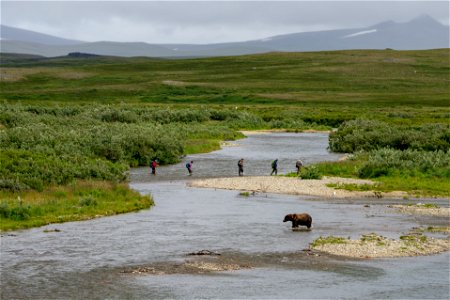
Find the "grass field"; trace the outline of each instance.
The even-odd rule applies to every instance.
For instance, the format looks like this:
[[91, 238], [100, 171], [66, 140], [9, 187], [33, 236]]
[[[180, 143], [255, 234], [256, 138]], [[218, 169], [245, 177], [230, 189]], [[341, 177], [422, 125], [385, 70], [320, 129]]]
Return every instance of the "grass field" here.
[[[222, 140], [231, 140], [244, 137], [236, 130], [245, 129], [281, 129], [296, 131], [311, 129], [328, 130], [339, 128], [330, 138], [330, 149], [342, 152], [364, 152], [358, 161], [358, 171], [353, 167], [351, 175], [346, 162], [317, 169], [324, 174], [371, 177], [381, 182], [379, 189], [401, 189], [428, 195], [445, 195], [450, 177], [448, 155], [450, 141], [449, 48], [423, 51], [365, 50], [304, 53], [276, 53], [242, 56], [170, 60], [166, 59], [101, 57], [77, 58], [72, 57], [38, 58], [1, 53], [0, 84], [0, 183], [3, 211], [1, 224], [9, 224], [15, 210], [34, 205], [30, 199], [41, 198], [35, 203], [48, 203], [50, 188], [67, 188], [77, 182], [107, 182], [113, 185], [126, 180], [126, 168], [147, 165], [150, 160], [158, 159], [162, 165], [177, 162], [182, 155], [216, 150]], [[402, 151], [420, 151], [418, 155], [440, 163], [431, 167], [427, 164], [413, 172], [394, 172], [389, 160], [381, 154], [384, 148]], [[17, 228], [52, 222], [46, 217], [39, 222], [32, 218], [41, 210], [33, 208], [27, 211], [29, 221], [20, 220], [2, 229]], [[389, 152], [397, 164], [406, 170], [413, 159], [398, 152]], [[86, 218], [70, 212], [64, 220]], [[121, 208], [120, 204], [115, 212], [131, 211], [136, 207]], [[95, 214], [111, 214], [109, 210], [98, 209]], [[18, 192], [23, 202], [17, 202]]]
[[2, 64], [2, 98], [8, 100], [31, 100], [115, 102], [119, 101], [134, 102], [166, 103], [265, 104], [340, 103], [386, 104], [392, 106], [408, 104], [431, 105], [448, 105], [449, 49], [423, 51], [395, 51], [391, 50], [318, 52], [310, 53], [278, 53], [233, 57], [174, 60], [161, 60], [145, 58], [57, 58], [34, 62], [19, 62], [7, 61]]

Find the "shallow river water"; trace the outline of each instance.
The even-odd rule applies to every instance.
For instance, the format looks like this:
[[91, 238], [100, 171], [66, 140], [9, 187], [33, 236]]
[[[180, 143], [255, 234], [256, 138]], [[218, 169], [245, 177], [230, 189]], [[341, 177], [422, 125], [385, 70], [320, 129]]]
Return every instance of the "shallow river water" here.
[[[149, 210], [80, 222], [56, 224], [34, 229], [4, 233], [1, 239], [1, 299], [131, 299], [266, 298], [277, 299], [332, 298], [365, 299], [382, 298], [449, 299], [449, 253], [421, 257], [365, 260], [345, 259], [325, 255], [315, 256], [302, 251], [311, 241], [320, 236], [334, 235], [357, 238], [362, 234], [374, 232], [389, 237], [396, 238], [413, 227], [448, 224], [448, 218], [413, 217], [396, 213], [385, 206], [399, 201], [380, 199], [330, 200], [271, 194], [258, 194], [248, 197], [241, 197], [238, 191], [186, 188], [185, 161], [194, 160], [194, 174], [192, 178], [237, 175], [237, 159], [246, 159], [245, 175], [270, 174], [270, 161], [279, 158], [279, 173], [294, 171], [295, 160], [300, 158], [307, 164], [315, 161], [336, 160], [341, 156], [326, 152], [327, 135], [322, 133], [294, 134], [275, 134], [253, 135], [219, 151], [187, 157], [181, 164], [158, 168], [158, 176], [150, 176], [148, 168], [139, 168], [131, 170], [131, 187], [145, 194], [153, 194], [156, 205]], [[189, 271], [178, 267], [188, 260], [196, 260], [186, 254], [204, 249], [219, 252], [221, 256], [210, 259], [249, 267], [240, 270], [206, 273]], [[282, 223], [284, 215], [292, 212], [309, 212], [313, 218], [313, 230], [293, 232], [289, 223]], [[123, 271], [143, 266], [159, 270], [158, 274], [135, 274]], [[58, 228], [60, 232], [44, 233], [44, 229]]]

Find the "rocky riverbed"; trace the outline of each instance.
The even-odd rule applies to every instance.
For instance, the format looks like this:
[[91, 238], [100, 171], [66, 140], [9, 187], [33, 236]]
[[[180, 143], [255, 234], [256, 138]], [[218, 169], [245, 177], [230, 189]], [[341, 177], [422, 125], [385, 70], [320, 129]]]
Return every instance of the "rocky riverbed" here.
[[393, 208], [397, 211], [401, 213], [403, 213], [415, 215], [426, 215], [450, 218], [450, 207], [437, 207], [421, 204], [417, 204], [415, 205], [388, 205], [388, 207]]
[[311, 249], [318, 250], [331, 254], [341, 256], [359, 258], [379, 258], [400, 257], [426, 255], [434, 254], [450, 250], [450, 238], [445, 239], [429, 237], [421, 234], [409, 234], [401, 236], [397, 239], [391, 239], [375, 234], [368, 234], [363, 236], [358, 240], [353, 240], [331, 236], [315, 240], [311, 245]]
[[373, 184], [374, 181], [357, 179], [332, 177], [325, 177], [319, 180], [306, 180], [295, 178], [276, 176], [250, 176], [248, 177], [236, 177], [214, 178], [193, 180], [187, 183], [190, 187], [211, 188], [248, 191], [252, 192], [275, 193], [298, 195], [316, 196], [323, 198], [360, 198], [373, 197], [377, 198], [384, 197], [401, 198], [407, 195], [403, 192], [384, 193], [369, 191], [349, 191], [341, 189], [335, 189], [326, 185], [359, 184]]
[[[352, 179], [346, 178], [328, 177], [318, 180], [305, 180], [294, 178], [271, 176], [248, 176], [244, 177], [235, 177], [202, 179], [190, 181], [187, 185], [193, 187], [235, 190], [241, 190], [243, 195], [254, 193], [273, 193], [310, 196], [330, 199], [334, 198], [338, 199], [385, 198], [404, 198], [407, 194], [403, 192], [382, 193], [370, 191], [349, 191], [331, 188], [327, 185], [356, 184], [374, 184], [369, 180]], [[386, 238], [376, 234], [365, 234], [358, 240], [331, 236], [318, 239], [311, 243], [310, 249], [316, 250], [333, 255], [356, 258], [382, 258], [427, 255], [450, 251], [450, 238], [437, 238], [415, 233], [400, 236], [398, 239]], [[450, 216], [450, 208], [429, 204], [419, 205], [387, 205], [399, 213], [435, 216], [443, 218]]]

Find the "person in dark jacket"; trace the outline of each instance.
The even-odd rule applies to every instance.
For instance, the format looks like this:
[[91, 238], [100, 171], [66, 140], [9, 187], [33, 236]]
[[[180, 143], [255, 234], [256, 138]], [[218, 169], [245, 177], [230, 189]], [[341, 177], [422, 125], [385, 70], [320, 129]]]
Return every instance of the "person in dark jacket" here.
[[275, 159], [272, 163], [272, 171], [270, 175], [273, 175], [275, 173], [276, 176], [277, 174], [277, 169], [278, 163], [278, 159]]
[[243, 166], [244, 168], [244, 160], [243, 158], [239, 160], [238, 163], [238, 172], [239, 176], [243, 176], [244, 171]]
[[302, 167], [303, 166], [303, 162], [299, 159], [296, 163], [297, 173], [297, 175], [299, 175]]
[[192, 171], [193, 161], [189, 161], [191, 162], [186, 163], [186, 167], [188, 171], [190, 177], [192, 175]]

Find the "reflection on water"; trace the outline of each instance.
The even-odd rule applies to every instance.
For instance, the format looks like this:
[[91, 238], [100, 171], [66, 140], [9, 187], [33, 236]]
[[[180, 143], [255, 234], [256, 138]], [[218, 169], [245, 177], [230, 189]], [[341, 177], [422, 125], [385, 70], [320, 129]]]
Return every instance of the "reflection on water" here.
[[[14, 232], [15, 237], [4, 234], [1, 240], [1, 298], [46, 299], [87, 298], [91, 299], [222, 298], [449, 298], [449, 254], [409, 258], [377, 260], [354, 260], [309, 256], [300, 251], [318, 236], [335, 235], [355, 238], [365, 233], [375, 232], [388, 237], [395, 237], [413, 227], [449, 223], [446, 219], [414, 217], [393, 213], [386, 208], [386, 200], [366, 200], [331, 201], [284, 195], [260, 194], [249, 197], [240, 197], [238, 191], [186, 188], [184, 163], [175, 166], [161, 167], [157, 176], [152, 177], [146, 167], [132, 170], [132, 187], [143, 193], [152, 193], [157, 205], [149, 210], [87, 221], [51, 225], [41, 228]], [[307, 163], [319, 160], [336, 160], [339, 156], [326, 152], [327, 134], [277, 134], [255, 136], [239, 141], [240, 147], [229, 147], [212, 153], [187, 157], [194, 160], [194, 177], [236, 174], [237, 158], [247, 158], [246, 174], [270, 173], [270, 160], [280, 158], [280, 172], [293, 171], [295, 161], [299, 156]], [[168, 275], [143, 275], [125, 274], [121, 271], [137, 266], [160, 266], [166, 269], [186, 262], [186, 253], [207, 249], [223, 253], [222, 260], [250, 265], [254, 268], [220, 273], [202, 274], [179, 273]], [[293, 212], [309, 212], [313, 217], [313, 231], [293, 232], [288, 224], [282, 222], [284, 215]], [[59, 228], [60, 232], [43, 233], [44, 228]], [[367, 201], [372, 201], [370, 207], [363, 207]]]

